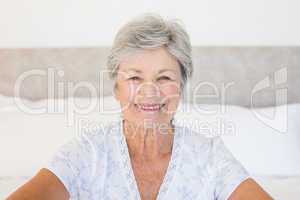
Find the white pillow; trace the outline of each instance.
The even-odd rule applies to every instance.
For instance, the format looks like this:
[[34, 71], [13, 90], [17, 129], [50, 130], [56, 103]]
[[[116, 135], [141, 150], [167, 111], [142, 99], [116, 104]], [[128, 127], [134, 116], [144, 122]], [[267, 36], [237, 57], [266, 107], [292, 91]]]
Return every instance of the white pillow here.
[[0, 94], [0, 111], [6, 110], [10, 107], [14, 106], [14, 102], [13, 97], [3, 96], [5, 95]]
[[[114, 110], [116, 112], [109, 114], [102, 112], [100, 114], [98, 106], [96, 106], [82, 114], [72, 113], [75, 110], [66, 111], [61, 113], [57, 113], [29, 114], [16, 107], [10, 110], [0, 111], [0, 161], [1, 165], [0, 170], [0, 176], [4, 177], [11, 176], [15, 177], [24, 176], [26, 177], [34, 175], [40, 167], [47, 162], [47, 161], [60, 146], [68, 141], [77, 134], [81, 134], [81, 131], [87, 128], [97, 128], [99, 124], [104, 125], [119, 118], [121, 116], [118, 112], [118, 102], [112, 97], [105, 97], [103, 99], [106, 112]], [[50, 103], [56, 102], [56, 105], [64, 105], [65, 103], [66, 109], [68, 103], [75, 101], [77, 106], [80, 105], [83, 107], [89, 105], [90, 99], [82, 99], [62, 100], [56, 101], [50, 100]], [[48, 101], [46, 100], [30, 103], [31, 108], [40, 108], [47, 105]], [[98, 99], [92, 99], [94, 101], [99, 101]], [[69, 108], [74, 108], [74, 106], [69, 106]], [[85, 111], [83, 108], [81, 111]], [[76, 110], [81, 110], [77, 108]], [[32, 111], [37, 111], [33, 109]]]
[[[282, 175], [286, 176], [295, 175], [300, 175], [300, 125], [299, 121], [300, 113], [300, 104], [292, 104], [287, 106], [288, 111], [287, 118], [288, 127], [287, 132], [281, 133], [274, 128], [282, 127], [278, 123], [284, 124], [284, 117], [280, 116], [275, 125], [271, 123], [267, 124], [268, 120], [256, 116], [255, 113], [270, 113], [275, 110], [285, 110], [284, 106], [254, 109], [250, 109], [237, 106], [225, 106], [226, 111], [221, 112], [222, 107], [219, 105], [194, 105], [182, 104], [176, 115], [177, 121], [199, 132], [208, 136], [213, 136], [221, 134], [225, 144], [231, 151], [236, 158], [254, 175]], [[188, 106], [193, 107], [187, 112], [183, 112]], [[213, 114], [208, 114], [208, 111], [219, 111]], [[197, 112], [195, 108], [201, 108], [201, 112]], [[269, 127], [270, 124], [273, 128]]]
[[296, 200], [299, 198], [300, 194], [299, 186], [300, 184], [300, 176], [285, 177], [267, 176], [262, 176], [260, 177], [254, 177], [255, 180], [275, 199], [282, 200], [286, 199], [287, 200]]

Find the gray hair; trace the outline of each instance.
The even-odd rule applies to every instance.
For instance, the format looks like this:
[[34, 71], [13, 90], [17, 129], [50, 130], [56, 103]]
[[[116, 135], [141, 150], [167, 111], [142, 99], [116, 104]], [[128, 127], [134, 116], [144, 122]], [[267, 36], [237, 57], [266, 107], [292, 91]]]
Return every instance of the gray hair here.
[[182, 88], [184, 88], [188, 78], [192, 77], [193, 70], [193, 66], [191, 52], [192, 50], [189, 36], [178, 20], [165, 20], [159, 15], [151, 13], [147, 13], [139, 16], [123, 26], [117, 33], [111, 50], [107, 60], [107, 65], [111, 79], [115, 79], [122, 56], [125, 56], [129, 53], [145, 49], [153, 49], [161, 47], [165, 47], [168, 52], [176, 58], [180, 65], [182, 81]]

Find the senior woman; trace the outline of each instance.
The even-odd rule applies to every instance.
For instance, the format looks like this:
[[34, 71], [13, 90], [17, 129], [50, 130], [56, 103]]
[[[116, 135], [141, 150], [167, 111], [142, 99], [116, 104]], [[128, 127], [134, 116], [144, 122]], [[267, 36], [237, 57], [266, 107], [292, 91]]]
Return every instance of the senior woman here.
[[223, 200], [227, 199], [236, 200], [267, 200], [272, 199], [249, 175], [245, 169], [232, 155], [226, 148], [220, 138], [208, 138], [184, 126], [180, 126], [173, 118], [183, 94], [186, 82], [193, 72], [191, 53], [191, 46], [188, 35], [179, 22], [172, 20], [166, 20], [157, 15], [147, 14], [137, 17], [122, 27], [117, 34], [107, 62], [111, 77], [115, 82], [114, 95], [120, 103], [122, 110], [120, 120], [114, 122], [95, 132], [83, 134], [61, 147], [46, 167], [41, 169], [37, 175], [10, 196], [9, 200], [29, 199], [58, 200], [76, 199], [85, 200], [101, 199], [124, 200], [128, 199], [137, 200], [184, 200]]

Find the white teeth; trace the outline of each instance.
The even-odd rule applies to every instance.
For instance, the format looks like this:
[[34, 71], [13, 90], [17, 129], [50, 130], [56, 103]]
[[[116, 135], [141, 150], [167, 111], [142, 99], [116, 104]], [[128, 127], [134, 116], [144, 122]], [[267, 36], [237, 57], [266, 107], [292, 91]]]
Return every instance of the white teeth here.
[[155, 109], [159, 109], [159, 106], [140, 106], [144, 109], [153, 109], [151, 110]]
[[140, 109], [152, 111], [158, 110], [164, 105], [158, 105], [160, 104], [154, 105], [142, 105], [138, 104], [138, 106]]

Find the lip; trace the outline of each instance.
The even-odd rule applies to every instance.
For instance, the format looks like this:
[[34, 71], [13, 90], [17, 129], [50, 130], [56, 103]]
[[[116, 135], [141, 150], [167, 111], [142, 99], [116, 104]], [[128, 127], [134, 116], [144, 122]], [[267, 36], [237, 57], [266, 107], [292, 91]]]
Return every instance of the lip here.
[[155, 112], [160, 111], [163, 106], [165, 106], [165, 104], [152, 104], [146, 103], [148, 104], [135, 104], [136, 107], [140, 110], [147, 112]]

